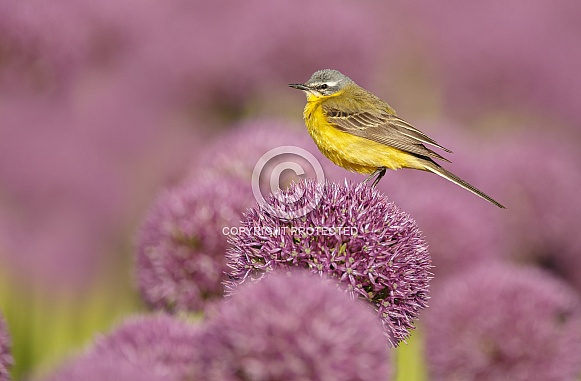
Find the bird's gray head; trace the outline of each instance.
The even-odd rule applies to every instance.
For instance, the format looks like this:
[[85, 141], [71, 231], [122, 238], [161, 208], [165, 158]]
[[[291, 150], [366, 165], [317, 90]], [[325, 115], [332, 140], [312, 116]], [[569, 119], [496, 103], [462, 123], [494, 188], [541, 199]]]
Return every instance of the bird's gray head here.
[[340, 72], [336, 70], [328, 69], [324, 69], [315, 72], [308, 81], [303, 84], [289, 84], [289, 86], [307, 92], [307, 96], [311, 95], [316, 97], [329, 96], [334, 94], [343, 89], [346, 85], [355, 83], [351, 79]]

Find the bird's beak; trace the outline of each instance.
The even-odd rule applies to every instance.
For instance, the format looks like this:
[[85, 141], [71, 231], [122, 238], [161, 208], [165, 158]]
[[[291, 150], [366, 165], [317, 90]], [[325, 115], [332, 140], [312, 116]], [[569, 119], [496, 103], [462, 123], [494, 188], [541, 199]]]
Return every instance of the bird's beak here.
[[308, 87], [303, 84], [289, 84], [288, 86], [293, 88], [305, 91], [309, 91], [310, 90], [309, 87]]

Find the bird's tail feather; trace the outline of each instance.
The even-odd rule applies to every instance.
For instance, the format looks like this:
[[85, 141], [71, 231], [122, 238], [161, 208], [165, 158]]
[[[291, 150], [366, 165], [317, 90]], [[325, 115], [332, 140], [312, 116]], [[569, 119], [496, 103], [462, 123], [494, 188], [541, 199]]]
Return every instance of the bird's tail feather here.
[[462, 179], [435, 163], [427, 160], [424, 164], [425, 169], [442, 177], [471, 192], [476, 195], [484, 199], [501, 208], [505, 209], [505, 206], [504, 206], [494, 199]]

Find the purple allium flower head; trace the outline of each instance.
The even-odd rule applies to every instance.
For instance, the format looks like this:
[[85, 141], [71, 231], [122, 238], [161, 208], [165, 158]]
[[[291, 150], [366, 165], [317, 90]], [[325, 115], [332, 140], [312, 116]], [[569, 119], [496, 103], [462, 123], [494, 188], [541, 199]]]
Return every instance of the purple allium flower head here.
[[515, 261], [536, 264], [567, 280], [575, 286], [577, 290], [581, 290], [581, 278], [578, 274], [581, 270], [581, 236], [578, 228], [581, 221], [581, 204], [579, 200], [579, 189], [581, 185], [581, 175], [578, 164], [581, 160], [578, 150], [571, 142], [554, 134], [534, 133], [528, 131], [524, 134], [515, 134], [506, 137], [489, 151], [484, 180], [489, 182], [487, 187], [508, 205], [510, 213], [504, 213], [501, 227], [504, 234], [503, 242], [504, 246], [503, 252]]
[[11, 349], [11, 342], [3, 316], [0, 313], [0, 381], [7, 381], [10, 379], [9, 370], [13, 362], [10, 347]]
[[496, 263], [482, 266], [447, 280], [434, 288], [431, 305], [425, 315], [427, 360], [432, 380], [516, 381], [541, 380], [552, 381], [577, 379], [581, 371], [581, 307], [577, 294], [564, 283], [541, 270], [516, 267]]
[[203, 379], [231, 381], [240, 380], [316, 380], [320, 381], [363, 380], [387, 380], [390, 372], [388, 347], [385, 342], [380, 322], [367, 303], [352, 299], [333, 282], [301, 270], [286, 271], [278, 270], [256, 283], [242, 285], [234, 296], [220, 305], [215, 316], [209, 322], [203, 338], [205, 346], [207, 359]]
[[125, 381], [180, 381], [182, 380], [163, 377], [154, 373], [148, 368], [148, 364], [136, 364], [110, 357], [104, 358], [81, 357], [66, 364], [49, 376], [42, 378], [43, 381], [102, 381], [106, 380]]
[[112, 333], [96, 340], [94, 347], [90, 351], [88, 356], [97, 359], [111, 357], [137, 365], [147, 366], [150, 371], [155, 374], [177, 380], [194, 379], [197, 372], [197, 359], [199, 347], [199, 335], [200, 329], [196, 326], [167, 315], [160, 314], [155, 316], [140, 316], [128, 319]]
[[146, 302], [154, 308], [175, 311], [185, 310], [194, 311], [202, 310], [207, 302], [223, 295], [222, 276], [226, 268], [226, 259], [227, 237], [223, 234], [223, 229], [237, 226], [245, 210], [254, 202], [249, 189], [236, 178], [221, 178], [201, 175], [160, 195], [151, 209], [141, 229], [137, 242], [137, 279], [140, 291]]
[[[237, 235], [230, 235], [229, 264], [231, 268], [227, 288], [233, 290], [239, 284], [261, 276], [272, 269], [296, 267], [308, 268], [315, 273], [337, 279], [348, 288], [351, 293], [369, 301], [378, 311], [390, 342], [394, 346], [407, 337], [420, 310], [427, 305], [431, 263], [426, 243], [412, 218], [401, 210], [378, 191], [364, 184], [317, 183], [311, 179], [293, 185], [286, 191], [267, 199], [270, 211], [256, 207], [248, 211]], [[280, 218], [276, 215], [290, 214], [306, 206], [314, 209], [302, 216], [292, 219]], [[296, 194], [302, 196], [296, 201]]]

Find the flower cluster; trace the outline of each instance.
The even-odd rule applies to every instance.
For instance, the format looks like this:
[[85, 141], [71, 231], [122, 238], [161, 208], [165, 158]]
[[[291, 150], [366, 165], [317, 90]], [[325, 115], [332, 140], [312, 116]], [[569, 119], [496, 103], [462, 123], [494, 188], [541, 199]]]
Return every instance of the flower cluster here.
[[469, 379], [477, 381], [508, 380], [571, 380], [576, 378], [581, 370], [581, 336], [578, 329], [581, 324], [581, 303], [573, 290], [559, 280], [538, 270], [522, 268], [498, 264], [489, 264], [449, 279], [434, 290], [432, 303], [425, 316], [427, 357], [431, 380]]
[[[252, 279], [261, 278], [265, 273], [274, 269], [307, 268], [313, 272], [340, 281], [351, 293], [369, 301], [377, 309], [390, 342], [394, 346], [407, 337], [420, 310], [427, 305], [431, 263], [426, 244], [413, 219], [388, 200], [384, 195], [364, 184], [359, 185], [328, 183], [324, 184], [309, 180], [293, 185], [287, 191], [267, 199], [268, 209], [256, 207], [249, 210], [241, 226], [247, 228], [236, 235], [230, 236], [229, 265], [231, 269], [227, 286], [232, 291], [240, 284]], [[314, 208], [303, 217], [287, 220], [268, 212], [280, 211], [282, 215], [306, 208]], [[322, 234], [323, 230], [317, 228], [325, 228], [335, 234]], [[296, 194], [303, 196], [293, 203]], [[319, 204], [313, 205], [314, 199]]]
[[[581, 279], [578, 275], [581, 267], [581, 238], [577, 228], [581, 214], [581, 205], [578, 201], [578, 190], [581, 185], [581, 174], [576, 167], [581, 158], [579, 152], [571, 144], [546, 133], [528, 133], [514, 135], [519, 144], [507, 141], [497, 144], [486, 162], [490, 172], [485, 177], [492, 189], [511, 205], [510, 212], [503, 219], [501, 227], [503, 232], [502, 251], [507, 257], [518, 262], [533, 264], [546, 269], [563, 278], [575, 286], [577, 290], [581, 290]], [[538, 152], [550, 152], [550, 155], [539, 155]], [[544, 179], [539, 183], [539, 173]]]
[[93, 348], [87, 356], [92, 358], [95, 363], [100, 359], [114, 358], [119, 362], [123, 361], [139, 366], [147, 365], [152, 373], [178, 380], [189, 379], [198, 373], [196, 360], [200, 337], [200, 329], [196, 326], [169, 316], [161, 314], [150, 316], [139, 316], [128, 319], [119, 327], [109, 335], [97, 339]]
[[238, 225], [244, 211], [251, 205], [253, 200], [248, 188], [236, 178], [219, 178], [200, 174], [198, 178], [194, 178], [174, 188], [165, 191], [158, 199], [151, 209], [140, 231], [137, 241], [137, 282], [143, 298], [151, 307], [171, 311], [198, 311], [203, 310], [207, 302], [222, 296], [223, 292], [222, 282], [226, 264], [225, 252], [227, 247], [227, 240], [222, 229]]
[[389, 378], [388, 347], [385, 342], [380, 322], [370, 308], [359, 301], [354, 301], [333, 283], [310, 274], [294, 270], [288, 276], [286, 271], [276, 271], [255, 284], [243, 285], [233, 298], [221, 305], [204, 338], [209, 358], [206, 362], [205, 379], [236, 380], [346, 380], [383, 380]]

